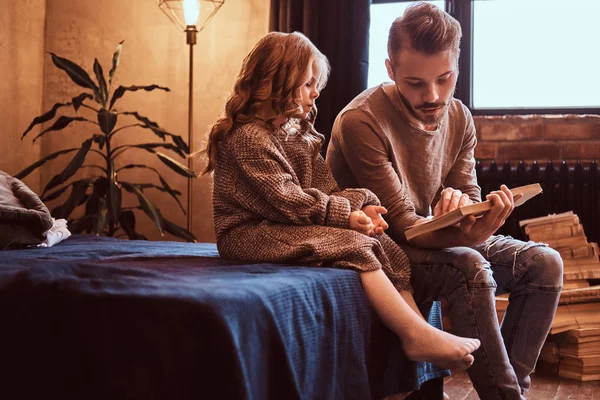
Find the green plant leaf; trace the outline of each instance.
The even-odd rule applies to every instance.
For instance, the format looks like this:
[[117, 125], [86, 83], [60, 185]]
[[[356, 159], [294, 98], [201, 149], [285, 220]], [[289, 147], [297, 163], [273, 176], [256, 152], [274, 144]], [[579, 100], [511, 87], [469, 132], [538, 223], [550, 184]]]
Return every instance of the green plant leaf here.
[[105, 232], [105, 228], [108, 221], [108, 211], [105, 198], [100, 198], [98, 202], [98, 206], [94, 217], [93, 232], [96, 235], [100, 235]]
[[155, 169], [144, 164], [128, 164], [126, 165], [121, 167], [116, 170], [119, 171], [126, 169], [143, 168], [144, 168], [156, 171]]
[[60, 206], [60, 213], [55, 214], [52, 215], [56, 218], [61, 218], [68, 219], [70, 215], [73, 211], [80, 203], [82, 199], [85, 195], [88, 188], [92, 180], [93, 179], [84, 179], [76, 182], [72, 185], [72, 189], [70, 194], [66, 201]]
[[[135, 183], [136, 187], [137, 186], [142, 190], [151, 188], [156, 189], [162, 192], [166, 192], [167, 191], [164, 187], [151, 183]], [[180, 196], [181, 192], [175, 189], [173, 189], [176, 194], [176, 195]]]
[[[153, 171], [159, 178], [164, 180], [162, 176], [157, 169], [151, 167], [144, 164], [128, 164], [116, 170], [119, 171], [124, 169], [143, 168], [148, 169]], [[181, 192], [176, 189], [171, 189], [177, 196], [181, 196]], [[160, 190], [162, 188], [160, 187], [155, 185], [149, 184], [153, 186], [147, 186], [150, 187], [154, 187]]]
[[154, 122], [145, 117], [140, 115], [136, 112], [122, 112], [118, 114], [129, 115], [133, 116], [139, 121], [143, 123], [135, 125], [143, 128], [152, 130], [157, 136], [166, 141], [166, 136], [171, 137], [176, 146], [182, 151], [186, 154], [190, 154], [190, 149], [181, 136], [168, 132], [161, 128]]
[[37, 117], [33, 119], [29, 126], [26, 130], [22, 135], [21, 139], [23, 139], [32, 128], [36, 125], [46, 122], [50, 120], [55, 116], [57, 111], [59, 108], [71, 105], [73, 103], [67, 102], [69, 103], [57, 103], [53, 106], [51, 110], [48, 111], [42, 115]]
[[168, 87], [164, 87], [154, 84], [150, 85], [144, 86], [119, 86], [115, 91], [111, 99], [109, 109], [112, 109], [116, 101], [124, 95], [126, 91], [136, 91], [140, 90], [151, 91], [158, 89], [163, 91], [170, 92], [170, 90]]
[[89, 199], [91, 197], [90, 195], [86, 193], [82, 198], [78, 205], [82, 205], [86, 203]]
[[107, 135], [111, 133], [113, 129], [117, 122], [118, 115], [116, 112], [112, 111], [102, 108], [97, 115], [98, 122], [101, 129], [103, 133]]
[[172, 138], [172, 139], [178, 148], [182, 150], [185, 154], [190, 154], [190, 150], [188, 144], [184, 141], [182, 137], [178, 135], [170, 134]]
[[91, 195], [85, 206], [85, 214], [92, 216], [92, 219], [87, 226], [86, 231], [88, 233], [92, 232], [93, 224], [93, 220], [95, 217], [98, 206], [100, 199], [105, 197], [107, 193], [108, 189], [108, 179], [105, 177], [99, 177], [94, 181], [93, 186], [93, 190]]
[[149, 240], [144, 236], [135, 231], [136, 220], [134, 212], [130, 210], [122, 212], [119, 220], [120, 226], [127, 235], [129, 239], [134, 240]]
[[92, 182], [95, 178], [87, 178], [75, 181], [74, 181], [48, 194], [40, 199], [44, 202], [48, 202], [54, 200], [58, 198], [68, 189], [74, 185], [79, 183], [83, 181], [88, 181], [88, 184]]
[[120, 217], [121, 210], [122, 196], [121, 190], [118, 184], [117, 179], [117, 175], [113, 160], [110, 160], [109, 165], [108, 177], [109, 183], [108, 190], [109, 210], [111, 215], [112, 221], [119, 221]]
[[[162, 186], [157, 185], [152, 183], [131, 183], [131, 184], [136, 186], [137, 187], [141, 190], [150, 189], [155, 189], [164, 193], [166, 193], [171, 194], [175, 196], [181, 196], [181, 192], [175, 189], [168, 189]], [[176, 198], [177, 201], [185, 216], [186, 212], [178, 198]]]
[[72, 98], [72, 102], [75, 112], [79, 111], [78, 110], [86, 99], [90, 99], [90, 100], [94, 98], [91, 94], [84, 92], [75, 97]]
[[175, 200], [178, 204], [184, 215], [187, 215], [186, 211], [183, 206], [178, 197], [177, 193], [181, 193], [171, 188], [163, 177], [159, 175], [159, 178], [165, 190], [171, 197], [175, 199]]
[[47, 156], [37, 161], [15, 175], [16, 178], [21, 180], [27, 176], [33, 171], [47, 162], [58, 157], [58, 156], [69, 153], [80, 149], [76, 148], [69, 148], [71, 149], [66, 149], [58, 151]]
[[102, 67], [97, 58], [95, 58], [93, 69], [97, 79], [99, 86], [99, 90], [101, 101], [102, 106], [105, 106], [108, 99], [108, 90], [107, 86]]
[[83, 117], [74, 117], [60, 116], [55, 122], [52, 126], [46, 129], [37, 135], [33, 140], [34, 142], [39, 138], [48, 132], [61, 130], [68, 126], [71, 122], [76, 121], [85, 121], [92, 122]]
[[68, 223], [68, 228], [70, 232], [74, 234], [83, 232], [84, 230], [89, 233], [92, 229], [93, 214], [89, 214], [74, 220], [70, 220]]
[[71, 182], [73, 183], [68, 184], [41, 198], [42, 202], [48, 202], [58, 198], [59, 197], [71, 187], [76, 182]]
[[[177, 147], [179, 149], [185, 154], [190, 154], [190, 149], [181, 136], [170, 133], [160, 128], [144, 127], [151, 130], [156, 134], [156, 135], [160, 137], [164, 140], [166, 136], [170, 136]], [[177, 152], [178, 154], [181, 152]]]
[[96, 100], [100, 97], [99, 94], [99, 89], [93, 81], [85, 70], [75, 63], [65, 58], [60, 57], [55, 54], [50, 52], [49, 54], [51, 55], [53, 63], [60, 69], [66, 72], [67, 74], [72, 80], [76, 84], [85, 88], [90, 89], [94, 92]]
[[139, 204], [142, 209], [148, 216], [153, 222], [162, 235], [164, 231], [163, 219], [160, 212], [157, 208], [145, 195], [142, 190], [135, 185], [125, 182], [120, 182], [125, 189], [131, 193], [135, 194], [138, 198]]
[[93, 139], [90, 138], [82, 143], [81, 147], [77, 153], [71, 161], [62, 172], [54, 176], [50, 181], [45, 187], [42, 193], [42, 197], [50, 189], [56, 186], [65, 182], [74, 175], [83, 163], [87, 154], [91, 147]]
[[97, 143], [100, 149], [102, 150], [105, 144], [107, 136], [106, 135], [94, 134], [93, 137], [93, 141]]
[[178, 197], [181, 196], [181, 192], [177, 190], [170, 187], [170, 186], [160, 173], [154, 168], [148, 166], [144, 164], [128, 164], [119, 168], [118, 171], [126, 169], [135, 169], [133, 168], [147, 169], [151, 170], [157, 175], [163, 186], [162, 188], [158, 186], [150, 184], [148, 186], [142, 185], [144, 188], [148, 187], [152, 187], [167, 193], [175, 199], [183, 213], [186, 214], [186, 212], [183, 206]]
[[146, 144], [129, 145], [125, 145], [119, 146], [114, 150], [121, 149], [124, 151], [128, 149], [135, 148], [142, 149], [155, 154], [158, 153], [154, 150], [157, 148], [161, 148], [174, 151], [175, 152], [182, 157], [186, 157], [182, 150], [173, 144], [169, 143], [144, 143]]
[[102, 176], [103, 177], [100, 177], [94, 181], [94, 193], [95, 193], [100, 197], [104, 197], [107, 195], [108, 191], [108, 180], [106, 177]]
[[188, 242], [192, 242], [196, 243], [197, 241], [196, 237], [192, 233], [186, 229], [179, 226], [168, 220], [163, 218], [164, 223], [165, 231], [173, 235], [181, 238], [188, 241]]
[[122, 49], [122, 45], [125, 41], [123, 39], [118, 45], [112, 59], [112, 67], [109, 73], [109, 88], [110, 88], [115, 73], [120, 61], [120, 58]]
[[63, 205], [61, 204], [51, 210], [50, 209], [50, 214], [53, 218], [57, 219], [61, 218], [60, 216], [62, 213]]
[[159, 128], [159, 127], [157, 123], [152, 121], [148, 118], [141, 115], [137, 112], [122, 112], [119, 114], [134, 116], [137, 120], [141, 122], [145, 125], [149, 127], [155, 128]]
[[122, 212], [119, 219], [120, 226], [131, 240], [133, 236], [134, 237], [136, 221], [135, 215], [132, 210], [127, 210]]
[[134, 116], [138, 121], [142, 122], [142, 127], [150, 129], [158, 136], [165, 141], [166, 136], [166, 132], [163, 131], [156, 122], [152, 121], [148, 117], [143, 116], [136, 112], [122, 112], [119, 114]]
[[181, 175], [185, 177], [192, 178], [196, 178], [200, 175], [190, 169], [186, 166], [182, 164], [170, 157], [156, 151], [156, 154], [162, 162], [174, 171]]

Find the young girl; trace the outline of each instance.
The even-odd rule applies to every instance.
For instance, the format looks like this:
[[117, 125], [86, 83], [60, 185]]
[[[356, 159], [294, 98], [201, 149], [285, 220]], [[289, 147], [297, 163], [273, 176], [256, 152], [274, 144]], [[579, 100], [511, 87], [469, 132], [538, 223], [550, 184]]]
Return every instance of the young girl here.
[[430, 326], [419, 313], [411, 293], [409, 263], [403, 251], [383, 232], [388, 226], [381, 215], [386, 212], [373, 193], [365, 189], [348, 189], [340, 191], [319, 151], [324, 138], [314, 130], [312, 123], [316, 115], [315, 101], [326, 82], [329, 72], [328, 59], [301, 33], [288, 34], [273, 32], [262, 38], [245, 59], [231, 95], [226, 104], [225, 113], [212, 128], [206, 150], [208, 164], [204, 173], [214, 172], [214, 219], [218, 250], [222, 257], [257, 262], [282, 262], [350, 268], [358, 271], [365, 293], [383, 322], [401, 338], [404, 351], [410, 359], [431, 362], [443, 368], [458, 370], [468, 368], [474, 362], [471, 353], [479, 347], [479, 340], [456, 337]]

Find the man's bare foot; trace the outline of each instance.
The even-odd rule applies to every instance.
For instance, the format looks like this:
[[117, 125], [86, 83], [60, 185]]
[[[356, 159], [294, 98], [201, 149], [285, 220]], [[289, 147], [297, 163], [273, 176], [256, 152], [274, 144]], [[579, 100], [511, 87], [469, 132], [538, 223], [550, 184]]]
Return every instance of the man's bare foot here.
[[418, 329], [403, 338], [402, 343], [405, 352], [410, 359], [416, 361], [426, 361], [443, 368], [458, 372], [466, 369], [472, 365], [474, 359], [471, 353], [478, 349], [481, 342], [477, 339], [463, 338], [445, 332], [430, 326], [425, 330]]

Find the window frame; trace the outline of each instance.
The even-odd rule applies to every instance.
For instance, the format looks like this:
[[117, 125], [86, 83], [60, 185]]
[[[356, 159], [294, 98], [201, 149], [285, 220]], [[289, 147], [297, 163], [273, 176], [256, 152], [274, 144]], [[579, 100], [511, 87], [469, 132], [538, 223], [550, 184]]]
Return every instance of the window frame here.
[[[459, 58], [459, 76], [456, 87], [455, 97], [461, 100], [470, 110], [473, 115], [515, 115], [538, 114], [600, 114], [600, 106], [580, 107], [546, 108], [475, 108], [473, 105], [473, 69], [472, 65], [473, 57], [473, 2], [476, 0], [445, 0], [445, 11], [457, 19], [461, 26], [462, 30], [461, 52]], [[371, 0], [371, 4], [376, 4], [410, 2], [415, 0]]]

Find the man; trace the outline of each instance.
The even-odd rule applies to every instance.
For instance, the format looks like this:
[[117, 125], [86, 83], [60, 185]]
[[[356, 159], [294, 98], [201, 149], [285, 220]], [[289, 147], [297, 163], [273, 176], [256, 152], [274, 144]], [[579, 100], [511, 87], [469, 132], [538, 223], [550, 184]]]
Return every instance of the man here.
[[[467, 204], [481, 200], [475, 172], [474, 152], [476, 137], [472, 116], [466, 106], [452, 97], [456, 85], [461, 31], [458, 21], [430, 3], [416, 3], [393, 23], [389, 33], [387, 71], [392, 82], [368, 89], [355, 98], [336, 118], [327, 154], [327, 161], [341, 187], [366, 187], [373, 191], [388, 210], [386, 219], [390, 226], [390, 234], [403, 248], [411, 261], [413, 286], [416, 300], [423, 302], [447, 298], [453, 333], [460, 336], [480, 338], [482, 345], [474, 354], [476, 363], [467, 371], [481, 399], [522, 399], [530, 386], [530, 377], [552, 322], [562, 286], [562, 262], [558, 253], [542, 244], [520, 242], [509, 237], [492, 236], [514, 209], [512, 194], [505, 186], [487, 196], [494, 207], [480, 219], [469, 217], [459, 225], [419, 236], [407, 244], [403, 231], [431, 214], [435, 217]], [[501, 328], [496, 321], [495, 293], [510, 292], [509, 304]]]

